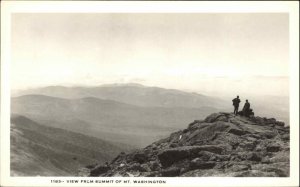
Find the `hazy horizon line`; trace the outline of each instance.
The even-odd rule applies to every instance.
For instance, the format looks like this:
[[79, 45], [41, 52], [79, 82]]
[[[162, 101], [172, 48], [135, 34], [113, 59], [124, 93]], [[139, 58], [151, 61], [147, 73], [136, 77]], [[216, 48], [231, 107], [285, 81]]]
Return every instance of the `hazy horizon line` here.
[[[67, 87], [91, 87], [100, 86], [111, 85], [133, 84], [151, 87], [160, 87], [162, 86], [147, 85], [147, 83], [141, 83], [133, 80], [133, 81], [124, 82], [120, 81], [119, 82], [115, 81], [110, 82], [106, 83], [93, 83], [89, 85], [81, 83], [49, 83], [44, 85], [28, 86], [26, 87], [28, 88], [11, 88], [11, 90], [19, 90], [30, 89], [46, 87], [58, 86]], [[218, 79], [232, 79], [237, 80], [253, 78], [275, 79], [288, 79], [291, 77], [288, 75], [281, 75], [275, 76], [263, 75], [259, 75], [235, 76], [231, 76], [233, 77], [227, 76], [212, 76], [204, 75], [201, 77], [205, 78]], [[142, 82], [144, 81], [146, 80], [142, 80]]]
[[[11, 89], [11, 95], [17, 94], [17, 93], [29, 90], [39, 89], [53, 87], [73, 88], [93, 88], [100, 87], [127, 86], [139, 87], [150, 88], [159, 88], [169, 90], [173, 90], [180, 91], [188, 93], [194, 93], [203, 95], [208, 96], [214, 96], [210, 94], [213, 92], [211, 91], [207, 91], [201, 90], [199, 91], [187, 89], [181, 88], [183, 89], [177, 88], [173, 88], [164, 86], [154, 85], [148, 85], [143, 83], [133, 82], [122, 82], [124, 83], [118, 82], [114, 82], [112, 83], [101, 83], [92, 85], [76, 84], [47, 84], [43, 86], [36, 86], [18, 89]], [[264, 94], [263, 94], [258, 94], [257, 95], [274, 96], [279, 97], [277, 96], [289, 97], [289, 94], [287, 95]], [[271, 76], [274, 78], [290, 78], [287, 76]], [[228, 93], [223, 93], [223, 95], [231, 95]], [[272, 77], [270, 76], [264, 76], [270, 78]], [[262, 77], [260, 76], [254, 76], [257, 77]], [[256, 95], [256, 94], [250, 94], [252, 95]]]

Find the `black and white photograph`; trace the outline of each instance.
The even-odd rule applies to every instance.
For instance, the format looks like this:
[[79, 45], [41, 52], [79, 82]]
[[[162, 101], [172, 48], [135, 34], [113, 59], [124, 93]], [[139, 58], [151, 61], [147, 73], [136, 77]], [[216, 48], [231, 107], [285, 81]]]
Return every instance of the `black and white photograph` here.
[[[299, 106], [295, 106], [291, 82], [299, 75], [293, 75], [294, 69], [291, 44], [291, 15], [285, 11], [247, 12], [181, 12], [114, 12], [11, 12], [10, 17], [10, 34], [9, 41], [10, 55], [7, 65], [9, 84], [7, 95], [8, 102], [0, 102], [8, 104], [7, 120], [1, 115], [1, 130], [6, 126], [9, 143], [6, 164], [9, 169], [6, 173], [12, 180], [20, 178], [38, 178], [51, 177], [50, 185], [71, 185], [76, 182], [85, 185], [105, 185], [105, 183], [116, 183], [115, 178], [128, 185], [167, 185], [168, 179], [185, 180], [199, 180], [211, 177], [236, 180], [262, 179], [289, 181], [293, 175], [291, 160], [293, 155], [299, 155], [298, 149], [291, 154], [293, 129], [299, 129], [299, 121], [295, 120], [294, 112], [299, 110]], [[4, 95], [1, 87], [1, 101]], [[3, 65], [1, 59], [1, 72]]]

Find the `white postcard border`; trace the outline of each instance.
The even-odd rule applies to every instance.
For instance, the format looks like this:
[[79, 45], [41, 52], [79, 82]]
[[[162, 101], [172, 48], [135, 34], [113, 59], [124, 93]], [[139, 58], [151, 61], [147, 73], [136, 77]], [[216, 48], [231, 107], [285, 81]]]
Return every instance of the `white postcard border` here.
[[[132, 184], [123, 184], [124, 180], [133, 180], [133, 178], [101, 178], [101, 180], [114, 180], [115, 182], [110, 184], [84, 183], [71, 184], [61, 183], [51, 183], [51, 180], [99, 180], [99, 177], [10, 177], [10, 172], [9, 162], [10, 154], [9, 150], [10, 140], [10, 67], [11, 58], [10, 33], [10, 19], [12, 13], [87, 13], [151, 13], [231, 13], [253, 13], [257, 12], [264, 13], [270, 12], [279, 13], [289, 13], [290, 23], [290, 111], [291, 149], [290, 158], [291, 162], [290, 167], [291, 170], [290, 177], [282, 178], [255, 178], [251, 177], [243, 178], [217, 177], [203, 177], [169, 178], [165, 177], [149, 178], [134, 178], [137, 180], [161, 180], [166, 181], [166, 184], [155, 184], [160, 186], [296, 186], [299, 181], [299, 82], [299, 10], [297, 2], [200, 2], [192, 1], [188, 2], [178, 1], [170, 2], [164, 1], [146, 2], [138, 1], [132, 2], [126, 1], [104, 2], [98, 2], [92, 1], [86, 2], [78, 1], [70, 2], [44, 1], [39, 2], [23, 1], [6, 1], [1, 3], [1, 88], [1, 186], [117, 186], [142, 186], [141, 184], [136, 185]], [[143, 186], [151, 186], [154, 184], [144, 184]], [[120, 184], [115, 183], [120, 180]]]

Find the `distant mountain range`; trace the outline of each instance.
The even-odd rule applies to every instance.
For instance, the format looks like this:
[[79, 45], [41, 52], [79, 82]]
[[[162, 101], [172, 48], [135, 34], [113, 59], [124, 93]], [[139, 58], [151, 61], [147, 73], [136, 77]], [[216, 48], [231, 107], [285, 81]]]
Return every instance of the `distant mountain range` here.
[[[183, 125], [194, 119], [201, 119], [211, 113], [221, 111], [232, 111], [232, 107], [231, 98], [226, 98], [226, 101], [218, 98], [206, 96], [201, 94], [184, 92], [179, 90], [159, 88], [157, 87], [148, 87], [138, 84], [130, 83], [132, 84], [112, 84], [95, 87], [75, 87], [53, 86], [35, 89], [25, 90], [13, 95], [11, 106], [12, 112], [24, 115], [44, 125], [65, 129], [105, 139], [110, 141], [123, 142], [136, 146], [142, 147], [154, 141], [167, 135], [171, 132], [182, 128]], [[270, 117], [276, 117], [289, 125], [289, 111], [288, 98], [276, 98], [268, 96], [249, 98], [255, 114]], [[240, 108], [241, 109], [244, 101], [242, 101]]]
[[25, 90], [17, 94], [12, 95], [14, 96], [29, 95], [34, 94], [45, 95], [55, 97], [70, 99], [76, 99], [88, 97], [93, 97], [101, 99], [118, 101], [124, 103], [140, 106], [151, 107], [175, 107], [196, 108], [207, 107], [224, 108], [224, 101], [218, 98], [212, 97], [207, 96], [196, 93], [183, 92], [183, 91], [171, 89], [167, 89], [156, 87], [148, 87], [138, 84], [110, 84], [96, 87], [75, 87], [53, 86], [27, 90]]
[[24, 115], [36, 121], [41, 124], [49, 126], [79, 132], [88, 135], [102, 138], [110, 141], [121, 142], [139, 147], [147, 144], [159, 138], [163, 137], [173, 131], [182, 128], [182, 125], [187, 123], [192, 119], [200, 119], [209, 113], [216, 111], [216, 108], [208, 107], [195, 108], [173, 107], [143, 107], [129, 104], [121, 103], [117, 101], [107, 100], [91, 97], [76, 99], [65, 99], [41, 95], [25, 95], [11, 99], [11, 110], [15, 113]]
[[77, 175], [79, 169], [85, 166], [107, 162], [122, 151], [128, 151], [131, 147], [123, 145], [111, 143], [100, 139], [87, 136], [62, 129], [43, 126], [28, 118], [20, 115], [12, 115], [11, 120], [11, 176], [72, 176]]

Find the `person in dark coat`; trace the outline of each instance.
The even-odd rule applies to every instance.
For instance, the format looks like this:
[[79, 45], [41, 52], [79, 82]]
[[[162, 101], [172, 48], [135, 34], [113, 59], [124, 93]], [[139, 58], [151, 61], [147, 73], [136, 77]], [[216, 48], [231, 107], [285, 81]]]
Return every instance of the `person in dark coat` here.
[[238, 96], [232, 100], [233, 102], [234, 110], [234, 114], [237, 115], [240, 101], [239, 96]]
[[250, 113], [250, 104], [247, 99], [245, 105], [244, 103], [243, 111], [243, 115], [247, 117], [249, 117]]

